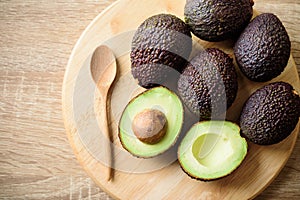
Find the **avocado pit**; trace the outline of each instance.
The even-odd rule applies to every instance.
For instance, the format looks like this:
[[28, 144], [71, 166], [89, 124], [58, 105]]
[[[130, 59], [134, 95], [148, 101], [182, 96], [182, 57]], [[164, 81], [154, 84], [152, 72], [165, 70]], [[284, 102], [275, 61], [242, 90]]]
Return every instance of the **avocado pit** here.
[[133, 120], [132, 125], [132, 129], [137, 138], [141, 141], [148, 144], [155, 144], [159, 142], [165, 135], [167, 130], [167, 121], [166, 117], [163, 112], [160, 111], [155, 109], [145, 109], [136, 115]]

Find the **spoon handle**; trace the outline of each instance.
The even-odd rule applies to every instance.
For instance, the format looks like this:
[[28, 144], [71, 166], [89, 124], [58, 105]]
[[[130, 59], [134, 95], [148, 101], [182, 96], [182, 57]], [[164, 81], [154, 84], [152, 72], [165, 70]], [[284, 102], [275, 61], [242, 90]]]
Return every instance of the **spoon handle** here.
[[101, 108], [103, 115], [103, 121], [101, 122], [103, 126], [102, 127], [103, 133], [106, 138], [105, 143], [104, 141], [105, 148], [104, 146], [105, 164], [107, 164], [107, 181], [110, 181], [112, 178], [112, 148], [111, 144], [112, 146], [111, 140], [112, 142], [112, 136], [110, 133], [108, 121], [108, 117], [109, 109], [107, 106], [107, 95], [101, 95], [102, 97], [101, 104]]

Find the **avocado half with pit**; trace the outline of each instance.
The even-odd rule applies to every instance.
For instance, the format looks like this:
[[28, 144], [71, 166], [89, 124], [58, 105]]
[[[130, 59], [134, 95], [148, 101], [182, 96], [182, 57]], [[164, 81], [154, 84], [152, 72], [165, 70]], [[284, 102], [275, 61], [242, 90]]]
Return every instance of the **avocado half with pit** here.
[[238, 125], [228, 121], [201, 121], [192, 126], [183, 139], [178, 150], [178, 159], [182, 169], [191, 177], [196, 179], [205, 181], [217, 179], [228, 175], [234, 171], [243, 161], [247, 153], [247, 143], [245, 139], [240, 136], [240, 129]]
[[180, 133], [183, 122], [183, 106], [178, 96], [174, 93], [165, 87], [159, 86], [148, 90], [140, 94], [130, 101], [124, 110], [121, 117], [119, 125], [119, 138], [122, 145], [128, 152], [137, 157], [148, 158], [156, 156], [163, 153], [176, 143], [176, 141]]

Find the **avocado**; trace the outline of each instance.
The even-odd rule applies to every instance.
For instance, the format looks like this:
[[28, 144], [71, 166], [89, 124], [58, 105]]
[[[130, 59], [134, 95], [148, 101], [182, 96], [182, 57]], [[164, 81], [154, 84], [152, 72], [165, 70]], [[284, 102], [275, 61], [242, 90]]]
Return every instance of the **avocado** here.
[[234, 171], [243, 161], [247, 153], [247, 143], [245, 139], [240, 136], [240, 129], [238, 125], [228, 121], [203, 121], [195, 124], [191, 128], [186, 134], [179, 146], [178, 151], [178, 158], [181, 168], [191, 177], [196, 179], [205, 181], [218, 179], [228, 175]]
[[241, 113], [240, 120], [240, 125], [242, 134], [252, 142], [256, 144], [263, 145], [270, 145], [278, 143], [288, 137], [295, 128], [297, 124], [300, 114], [300, 97], [290, 84], [283, 82], [275, 82], [267, 85], [259, 89], [252, 94], [245, 103]]
[[138, 80], [139, 85], [145, 88], [151, 88], [163, 84], [171, 76], [178, 75], [185, 66], [192, 48], [192, 42], [190, 28], [182, 20], [175, 16], [170, 14], [158, 14], [148, 18], [139, 26], [132, 39], [132, 46], [130, 55], [131, 61], [131, 71], [134, 78]]
[[215, 42], [237, 37], [243, 30], [251, 20], [253, 13], [252, 7], [254, 3], [253, 0], [187, 0], [185, 6], [184, 10], [185, 22], [191, 27], [192, 31], [195, 35], [201, 39], [208, 41]]
[[201, 119], [209, 119], [217, 117], [226, 112], [226, 109], [230, 107], [234, 101], [237, 93], [238, 88], [237, 75], [233, 63], [233, 59], [228, 56], [227, 54], [220, 50], [215, 48], [209, 48], [209, 49], [201, 51], [192, 59], [180, 76], [178, 83], [178, 93], [189, 110]]
[[[119, 124], [119, 132], [118, 136], [123, 147], [133, 155], [137, 157], [148, 158], [160, 155], [174, 145], [181, 131], [183, 120], [183, 106], [178, 96], [174, 93], [165, 87], [159, 86], [145, 91], [131, 100], [123, 111]], [[144, 125], [144, 128], [138, 125]], [[143, 120], [148, 122], [140, 122]]]
[[291, 45], [289, 37], [287, 32], [285, 28], [281, 22], [278, 17], [273, 14], [269, 13], [264, 13], [254, 18], [252, 21], [241, 34], [234, 46], [234, 52], [238, 66], [239, 66], [243, 74], [249, 79], [253, 81], [262, 82], [268, 81], [276, 77], [282, 73], [286, 66], [288, 62], [290, 54]]

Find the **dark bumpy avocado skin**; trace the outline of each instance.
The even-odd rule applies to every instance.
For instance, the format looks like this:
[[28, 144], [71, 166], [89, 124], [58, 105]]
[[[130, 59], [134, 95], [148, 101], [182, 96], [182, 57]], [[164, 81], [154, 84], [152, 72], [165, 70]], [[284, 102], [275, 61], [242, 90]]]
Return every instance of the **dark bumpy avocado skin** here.
[[223, 40], [238, 36], [247, 25], [252, 18], [253, 12], [252, 5], [254, 4], [252, 0], [187, 0], [184, 11], [185, 19], [186, 23], [191, 27], [192, 31], [195, 35], [201, 39], [214, 42]]
[[236, 60], [241, 70], [246, 77], [253, 81], [262, 82], [268, 81], [278, 76], [284, 69], [288, 62], [290, 54], [291, 43], [290, 42], [289, 37], [283, 25], [279, 19], [273, 14], [266, 13], [258, 16], [250, 23], [240, 36], [235, 45], [234, 50]]
[[131, 60], [131, 71], [134, 78], [138, 80], [139, 85], [146, 88], [150, 88], [162, 84], [167, 79], [168, 75], [173, 76], [178, 70], [177, 75], [182, 71], [186, 64], [192, 47], [192, 42], [190, 28], [180, 19], [173, 15], [167, 14], [158, 14], [147, 19], [140, 25], [135, 34], [132, 41], [132, 47], [130, 56]]
[[178, 81], [178, 91], [180, 96], [191, 112], [192, 112], [201, 119], [208, 119], [224, 113], [228, 107], [230, 107], [234, 101], [237, 93], [238, 88], [237, 75], [232, 60], [229, 56], [219, 49], [212, 48], [201, 52], [191, 60], [191, 61], [183, 72]]
[[293, 88], [290, 84], [283, 82], [276, 82], [265, 86], [253, 93], [249, 98], [245, 104], [242, 111], [240, 119], [240, 125], [242, 133], [252, 142], [261, 145], [269, 145], [277, 143], [289, 136], [296, 126], [300, 115], [300, 99], [299, 95], [295, 92]]

